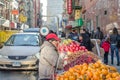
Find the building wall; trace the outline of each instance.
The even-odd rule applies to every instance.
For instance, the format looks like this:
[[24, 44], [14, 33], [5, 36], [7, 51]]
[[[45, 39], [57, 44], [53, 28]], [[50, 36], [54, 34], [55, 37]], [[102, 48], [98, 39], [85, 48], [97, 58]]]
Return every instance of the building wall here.
[[[61, 0], [47, 0], [47, 15], [50, 16], [56, 16], [60, 14], [62, 14], [63, 10], [63, 1]], [[49, 19], [51, 17], [46, 18]]]
[[105, 32], [103, 33], [107, 32], [105, 30], [106, 25], [113, 22], [118, 22], [119, 21], [118, 18], [119, 18], [117, 14], [118, 6], [118, 0], [113, 0], [115, 1], [111, 0], [92, 0], [90, 3], [90, 0], [84, 0], [84, 5], [82, 6], [84, 6], [86, 10], [85, 17], [86, 26], [91, 27], [89, 28], [93, 28], [90, 30], [94, 29], [92, 30], [96, 30], [97, 25], [98, 26], [102, 28], [101, 29]]
[[34, 27], [38, 27], [37, 24], [38, 13], [39, 15], [40, 13], [40, 0], [33, 0], [33, 4], [34, 6], [33, 10], [34, 14], [34, 18], [33, 16], [34, 22], [33, 20], [34, 24], [33, 22]]

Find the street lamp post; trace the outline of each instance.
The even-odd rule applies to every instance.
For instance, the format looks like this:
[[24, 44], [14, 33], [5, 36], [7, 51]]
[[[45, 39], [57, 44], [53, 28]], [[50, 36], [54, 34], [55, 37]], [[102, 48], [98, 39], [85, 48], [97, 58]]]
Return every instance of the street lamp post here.
[[57, 16], [50, 16], [42, 15], [42, 17], [53, 17], [57, 18], [57, 36], [59, 33], [59, 17]]

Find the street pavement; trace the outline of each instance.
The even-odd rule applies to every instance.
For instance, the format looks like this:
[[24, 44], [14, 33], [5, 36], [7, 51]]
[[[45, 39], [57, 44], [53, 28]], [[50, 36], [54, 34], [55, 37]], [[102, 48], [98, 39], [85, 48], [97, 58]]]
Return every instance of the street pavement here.
[[0, 71], [0, 80], [38, 80], [37, 76], [38, 78], [38, 72], [36, 71]]
[[111, 56], [109, 54], [108, 58], [109, 56], [108, 61], [108, 65], [113, 66], [117, 68], [117, 69], [120, 74], [120, 66], [115, 65], [117, 64], [117, 60], [115, 55], [114, 58], [114, 64], [112, 65], [111, 62]]

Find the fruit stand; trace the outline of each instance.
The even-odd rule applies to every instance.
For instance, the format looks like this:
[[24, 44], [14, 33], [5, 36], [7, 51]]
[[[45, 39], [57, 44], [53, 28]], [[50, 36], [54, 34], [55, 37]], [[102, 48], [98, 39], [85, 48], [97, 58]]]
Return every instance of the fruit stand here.
[[63, 72], [57, 74], [56, 79], [57, 80], [120, 80], [120, 75], [118, 71], [117, 73], [117, 69], [111, 66], [103, 64], [101, 58], [92, 52], [87, 50], [84, 46], [80, 46], [80, 44], [78, 42], [70, 40], [71, 39], [64, 39], [66, 40], [62, 40], [60, 44], [58, 49], [60, 54], [59, 63], [62, 65], [60, 67], [58, 64], [58, 68], [60, 68]]

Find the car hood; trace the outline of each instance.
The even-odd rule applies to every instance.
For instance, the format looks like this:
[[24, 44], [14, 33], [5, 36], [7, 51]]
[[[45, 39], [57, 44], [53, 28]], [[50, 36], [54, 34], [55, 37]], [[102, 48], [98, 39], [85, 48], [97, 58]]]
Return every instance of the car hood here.
[[35, 54], [39, 52], [40, 48], [39, 46], [5, 46], [1, 49], [0, 50], [0, 54], [6, 56], [30, 56]]

